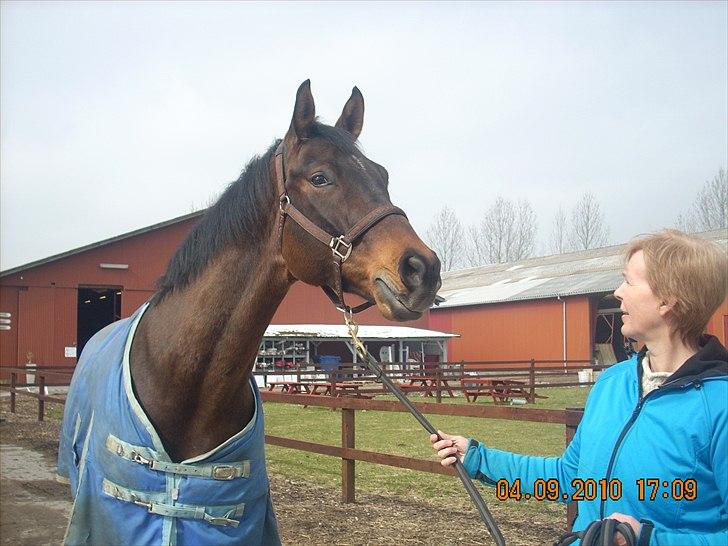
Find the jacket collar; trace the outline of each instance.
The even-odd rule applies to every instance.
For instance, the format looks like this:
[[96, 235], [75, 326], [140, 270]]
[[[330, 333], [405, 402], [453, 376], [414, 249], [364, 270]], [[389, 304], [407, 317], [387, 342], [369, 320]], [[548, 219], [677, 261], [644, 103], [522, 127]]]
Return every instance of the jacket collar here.
[[[672, 375], [667, 378], [665, 385], [674, 386], [682, 386], [689, 383], [715, 377], [728, 377], [728, 352], [716, 337], [707, 334], [700, 337], [698, 352], [683, 363]], [[639, 384], [642, 380], [642, 360], [649, 347], [644, 346], [639, 353], [637, 359], [637, 372]]]

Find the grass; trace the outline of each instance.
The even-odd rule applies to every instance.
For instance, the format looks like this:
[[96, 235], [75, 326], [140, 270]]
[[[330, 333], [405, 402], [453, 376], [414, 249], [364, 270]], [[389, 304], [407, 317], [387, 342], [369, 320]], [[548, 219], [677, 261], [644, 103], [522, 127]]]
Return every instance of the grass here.
[[[564, 426], [555, 424], [433, 415], [430, 420], [438, 428], [446, 432], [475, 438], [486, 443], [489, 447], [531, 455], [548, 456], [559, 456], [565, 448]], [[369, 411], [356, 411], [356, 448], [422, 459], [436, 460], [427, 434], [411, 415], [404, 413]], [[341, 413], [327, 408], [311, 407], [277, 403], [265, 403], [266, 433], [273, 435], [332, 445], [341, 445]], [[361, 491], [436, 500], [442, 499], [444, 491], [452, 491], [459, 486], [452, 483], [455, 478], [362, 462], [356, 462], [356, 490]], [[300, 479], [327, 486], [340, 487], [341, 461], [337, 458], [274, 446], [266, 446], [268, 464], [271, 471], [292, 479]], [[527, 408], [560, 409], [583, 406], [590, 388], [564, 387], [540, 391], [549, 398], [539, 399]], [[518, 502], [516, 510], [522, 513], [553, 512], [554, 508], [535, 501]], [[446, 403], [467, 404], [461, 396], [454, 399], [442, 398]], [[484, 497], [493, 501], [492, 492], [488, 487]], [[480, 400], [476, 403], [492, 405], [492, 400]], [[427, 400], [414, 395], [414, 401]], [[459, 492], [447, 493], [456, 498]], [[383, 399], [395, 399], [392, 397], [377, 397]]]

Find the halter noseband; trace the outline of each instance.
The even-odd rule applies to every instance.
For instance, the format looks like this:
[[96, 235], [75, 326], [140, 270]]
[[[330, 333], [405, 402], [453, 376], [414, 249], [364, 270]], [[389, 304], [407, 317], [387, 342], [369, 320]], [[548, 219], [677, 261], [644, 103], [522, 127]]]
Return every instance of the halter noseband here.
[[342, 264], [350, 256], [354, 244], [372, 227], [384, 218], [390, 215], [400, 215], [406, 218], [406, 214], [399, 208], [390, 204], [376, 207], [360, 219], [342, 235], [333, 236], [315, 224], [293, 205], [287, 193], [283, 160], [284, 150], [282, 141], [275, 151], [274, 161], [276, 182], [279, 199], [280, 220], [279, 227], [281, 247], [282, 245], [283, 229], [286, 217], [290, 217], [294, 221], [306, 232], [331, 249], [333, 258], [334, 272], [334, 287], [322, 286], [323, 290], [339, 311], [350, 314], [357, 313], [375, 305], [368, 301], [353, 308], [346, 305], [343, 294], [341, 268]]

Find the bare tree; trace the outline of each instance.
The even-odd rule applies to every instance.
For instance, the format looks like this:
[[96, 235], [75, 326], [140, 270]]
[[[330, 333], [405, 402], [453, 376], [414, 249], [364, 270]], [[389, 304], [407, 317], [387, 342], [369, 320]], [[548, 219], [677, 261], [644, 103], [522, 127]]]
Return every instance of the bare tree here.
[[530, 203], [527, 199], [521, 199], [516, 206], [516, 218], [517, 222], [516, 229], [516, 237], [512, 244], [511, 251], [507, 261], [514, 261], [533, 256], [535, 247], [537, 223], [536, 215]]
[[498, 196], [493, 204], [487, 210], [477, 226], [473, 226], [469, 229], [470, 249], [468, 254], [470, 265], [475, 266], [490, 263], [503, 263], [522, 259], [533, 255], [535, 243], [536, 227], [536, 216], [529, 201], [524, 199], [516, 203]]
[[436, 217], [428, 227], [425, 236], [429, 245], [437, 254], [440, 260], [442, 271], [448, 271], [456, 268], [462, 265], [465, 251], [465, 241], [463, 228], [461, 223], [458, 218], [452, 210], [445, 205], [438, 212]]
[[676, 223], [678, 228], [686, 232], [693, 232], [720, 229], [728, 227], [728, 181], [725, 171], [722, 167], [712, 180], [707, 180], [696, 197], [690, 209], [684, 214], [679, 214]]
[[609, 231], [604, 222], [604, 217], [599, 204], [595, 196], [590, 192], [585, 192], [580, 197], [571, 213], [570, 243], [574, 249], [583, 250], [600, 247], [606, 244]]
[[471, 267], [475, 267], [487, 264], [488, 260], [485, 241], [480, 235], [480, 227], [477, 225], [470, 225], [467, 229], [467, 250], [465, 264]]
[[571, 249], [568, 238], [568, 223], [566, 213], [563, 207], [561, 205], [555, 214], [549, 241], [549, 250], [555, 254], [561, 254], [567, 252]]

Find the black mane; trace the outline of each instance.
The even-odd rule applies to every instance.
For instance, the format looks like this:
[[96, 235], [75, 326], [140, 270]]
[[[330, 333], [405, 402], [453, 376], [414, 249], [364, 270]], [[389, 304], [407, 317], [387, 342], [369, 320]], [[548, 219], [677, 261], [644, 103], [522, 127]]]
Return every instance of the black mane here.
[[215, 204], [209, 207], [201, 219], [172, 257], [164, 274], [157, 282], [157, 292], [151, 302], [157, 303], [172, 292], [187, 286], [198, 277], [217, 253], [224, 248], [244, 240], [253, 245], [263, 242], [261, 228], [268, 224], [265, 220], [275, 193], [275, 182], [269, 179], [268, 165], [277, 146], [280, 141], [276, 141], [262, 156], [254, 156], [246, 166], [237, 180], [229, 185]]

